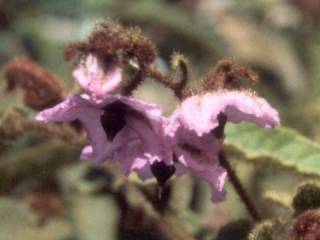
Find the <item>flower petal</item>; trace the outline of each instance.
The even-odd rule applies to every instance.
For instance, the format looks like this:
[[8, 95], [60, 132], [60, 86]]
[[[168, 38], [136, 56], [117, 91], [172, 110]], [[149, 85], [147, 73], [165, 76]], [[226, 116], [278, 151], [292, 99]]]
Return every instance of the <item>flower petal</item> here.
[[83, 159], [88, 160], [92, 159], [93, 155], [93, 149], [91, 145], [88, 145], [84, 147], [81, 152], [80, 158]]
[[209, 185], [210, 186], [212, 195], [211, 199], [215, 204], [224, 200], [226, 195], [225, 187], [225, 183], [227, 179], [227, 173], [225, 169], [217, 165], [213, 165], [202, 170], [196, 169], [192, 167], [194, 166], [188, 166], [188, 167], [178, 162], [175, 166], [176, 170], [175, 175], [180, 176], [188, 172], [194, 176], [198, 178], [206, 181]]
[[[93, 104], [95, 108], [101, 109], [103, 115], [107, 109], [111, 109], [110, 112], [112, 118], [112, 111], [117, 111], [114, 107], [122, 108], [125, 120], [125, 124], [123, 128], [118, 131], [108, 146], [103, 148], [99, 149], [99, 153], [95, 155], [95, 163], [102, 163], [107, 158], [119, 161], [126, 175], [133, 171], [135, 171], [144, 178], [152, 176], [149, 169], [151, 164], [155, 161], [159, 161], [165, 159], [169, 159], [169, 157], [163, 157], [169, 153], [162, 148], [162, 143], [163, 130], [162, 126], [165, 119], [162, 115], [161, 109], [158, 105], [146, 103], [144, 101], [128, 97], [113, 95], [108, 95], [103, 102]], [[88, 147], [83, 153], [84, 158], [93, 158]], [[98, 125], [100, 129], [103, 127], [99, 117]], [[106, 129], [102, 129], [103, 134], [106, 134]], [[92, 144], [89, 146], [93, 146], [93, 141], [91, 140]], [[109, 113], [104, 116], [107, 118]], [[99, 141], [99, 139], [94, 139], [95, 141]], [[123, 104], [116, 104], [120, 102]]]
[[110, 144], [107, 139], [106, 135], [100, 121], [100, 117], [103, 112], [96, 105], [76, 94], [70, 94], [66, 100], [52, 108], [47, 109], [41, 112], [36, 116], [36, 120], [42, 122], [48, 123], [49, 122], [54, 122], [73, 121], [77, 119], [81, 122], [87, 133], [88, 141], [90, 145], [83, 149], [82, 154], [85, 159], [89, 157], [93, 159], [96, 164], [100, 164], [105, 156], [106, 149], [108, 149]]
[[218, 126], [218, 114], [223, 113], [227, 116], [227, 120], [236, 123], [243, 121], [251, 122], [263, 127], [272, 127], [280, 124], [278, 112], [270, 106], [266, 100], [251, 93], [243, 91], [227, 91], [221, 90], [219, 91], [190, 97], [184, 100], [180, 106], [174, 113], [171, 118], [171, 120], [166, 132], [172, 136], [177, 129], [181, 126], [194, 131], [200, 136], [211, 131]]
[[224, 185], [226, 174], [225, 170], [221, 167], [219, 165], [218, 153], [221, 151], [222, 147], [223, 139], [217, 139], [213, 134], [209, 133], [205, 134], [200, 137], [193, 131], [188, 130], [180, 127], [175, 136], [176, 144], [174, 148], [174, 153], [178, 161], [176, 165], [176, 169], [179, 169], [179, 174], [184, 173], [183, 169], [189, 170], [192, 174], [201, 178], [202, 178], [208, 182], [212, 190], [212, 199], [215, 203], [223, 200], [225, 196]]
[[83, 62], [80, 62], [73, 72], [73, 76], [79, 84], [81, 88], [85, 90], [91, 98], [93, 100], [98, 102], [103, 100], [108, 94], [114, 92], [118, 87], [122, 79], [121, 68], [113, 63], [110, 63], [110, 66], [106, 66], [106, 64], [99, 58], [91, 54], [89, 54], [84, 60]]
[[161, 125], [160, 118], [157, 123], [155, 122], [152, 124], [149, 123], [150, 119], [145, 119], [137, 118], [134, 116], [130, 116], [125, 120], [127, 120], [127, 124], [116, 136], [112, 143], [112, 150], [114, 154], [114, 158], [119, 160], [126, 175], [133, 171], [137, 171], [139, 175], [146, 179], [146, 176], [151, 176], [149, 169], [151, 164], [157, 161], [163, 160], [163, 150], [161, 142], [161, 136], [158, 136], [153, 126], [157, 124]]
[[51, 108], [46, 109], [42, 111], [37, 114], [36, 119], [37, 121], [46, 123], [53, 122], [57, 122], [72, 121], [76, 120], [80, 116], [82, 111], [87, 107], [89, 108], [91, 107], [86, 105], [88, 105], [86, 100], [82, 99], [79, 95], [75, 94], [70, 94], [64, 101]]
[[211, 132], [221, 123], [221, 116], [226, 116], [226, 120], [235, 123], [242, 121], [251, 122], [263, 127], [271, 127], [280, 124], [278, 112], [274, 109], [262, 98], [258, 97], [251, 93], [242, 91], [230, 91], [218, 90], [220, 91], [189, 97], [183, 101], [170, 118], [165, 128], [165, 134], [170, 141], [177, 161], [176, 166], [180, 174], [188, 170], [193, 174], [207, 181], [211, 187], [212, 191], [212, 201], [217, 202], [222, 201], [225, 197], [225, 193], [224, 186], [227, 174], [224, 168], [219, 165], [219, 160], [218, 155], [222, 148], [223, 140], [223, 134], [219, 137]]
[[200, 171], [192, 171], [194, 175], [198, 176], [198, 177], [203, 179], [208, 182], [209, 186], [210, 184], [212, 194], [212, 198], [211, 198], [214, 203], [216, 203], [220, 202], [224, 200], [226, 195], [225, 187], [224, 187], [227, 177], [227, 173], [225, 169], [221, 167], [217, 166], [214, 167], [206, 169], [208, 170]]
[[176, 144], [174, 147], [174, 152], [176, 157], [178, 161], [187, 167], [191, 167], [193, 169], [201, 171], [218, 164], [218, 154], [222, 147], [222, 139], [217, 139], [213, 135], [209, 133], [200, 137], [199, 138], [195, 132], [180, 128], [177, 132], [175, 138]]

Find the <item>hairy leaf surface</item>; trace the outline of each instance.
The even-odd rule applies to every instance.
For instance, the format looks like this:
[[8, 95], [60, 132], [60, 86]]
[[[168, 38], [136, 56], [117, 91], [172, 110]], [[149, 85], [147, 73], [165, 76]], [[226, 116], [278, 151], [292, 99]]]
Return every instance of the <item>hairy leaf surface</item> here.
[[295, 170], [301, 173], [311, 175], [320, 175], [320, 144], [313, 141], [288, 128], [264, 129], [254, 126], [255, 125], [243, 124], [233, 125], [229, 124], [226, 129], [226, 151], [233, 156], [239, 156], [243, 157], [247, 160], [251, 160], [257, 162], [261, 162], [274, 164]]

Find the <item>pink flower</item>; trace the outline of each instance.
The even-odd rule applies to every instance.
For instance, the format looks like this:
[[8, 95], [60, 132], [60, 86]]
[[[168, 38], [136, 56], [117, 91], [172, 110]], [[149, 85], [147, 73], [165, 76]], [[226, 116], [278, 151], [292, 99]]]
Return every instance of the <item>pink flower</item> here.
[[109, 94], [114, 92], [118, 87], [122, 79], [122, 75], [120, 66], [110, 61], [109, 64], [106, 60], [91, 54], [90, 54], [84, 58], [73, 71], [73, 76], [78, 83], [81, 87], [88, 95], [93, 101], [99, 102], [103, 101], [105, 97]]
[[42, 111], [36, 116], [36, 120], [44, 123], [53, 122], [59, 122], [79, 120], [87, 133], [88, 145], [82, 149], [81, 157], [87, 159], [91, 159], [97, 164], [102, 164], [105, 160], [114, 159], [119, 161], [125, 173], [128, 174], [132, 171], [137, 171], [142, 178], [148, 178], [152, 176], [150, 166], [155, 162], [162, 160], [165, 154], [161, 141], [163, 120], [161, 110], [157, 105], [145, 103], [141, 100], [125, 97], [113, 95], [107, 95], [101, 103], [94, 103], [88, 99], [87, 95], [70, 94], [65, 101], [52, 108]]
[[82, 157], [93, 160], [98, 165], [109, 159], [114, 159], [119, 161], [125, 173], [128, 174], [132, 171], [136, 171], [143, 180], [155, 176], [161, 186], [174, 174], [180, 175], [189, 171], [193, 174], [207, 181], [212, 189], [212, 201], [217, 202], [222, 201], [225, 197], [224, 187], [227, 175], [226, 170], [219, 164], [219, 156], [221, 155], [224, 136], [224, 126], [227, 121], [236, 123], [242, 121], [251, 122], [263, 127], [272, 127], [280, 124], [278, 113], [262, 98], [258, 97], [251, 93], [242, 91], [219, 91], [190, 97], [184, 100], [181, 104], [169, 118], [163, 117], [160, 108], [156, 105], [147, 103], [133, 98], [111, 95], [105, 96], [103, 101], [97, 102], [92, 102], [89, 96], [85, 95], [70, 94], [65, 101], [52, 108], [43, 111], [38, 114], [36, 120], [43, 122], [55, 122], [79, 120], [87, 132], [88, 144], [82, 151]]
[[254, 123], [262, 127], [272, 127], [280, 124], [278, 112], [269, 105], [265, 99], [256, 96], [252, 93], [241, 91], [230, 91], [218, 90], [220, 91], [190, 97], [184, 100], [171, 117], [165, 131], [171, 140], [171, 146], [173, 150], [176, 161], [177, 174], [181, 174], [189, 170], [195, 175], [206, 180], [212, 188], [212, 201], [217, 202], [223, 200], [225, 196], [224, 186], [227, 175], [226, 171], [219, 164], [219, 155], [222, 149], [224, 135], [223, 131], [225, 123], [228, 121], [236, 123], [243, 121]]

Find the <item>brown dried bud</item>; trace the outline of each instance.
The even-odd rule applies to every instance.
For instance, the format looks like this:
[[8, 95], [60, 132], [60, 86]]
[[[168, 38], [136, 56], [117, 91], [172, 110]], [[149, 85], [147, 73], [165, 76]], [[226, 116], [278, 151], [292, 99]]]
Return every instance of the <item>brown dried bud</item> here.
[[291, 0], [290, 2], [295, 6], [297, 7], [297, 10], [299, 10], [307, 21], [315, 24], [319, 23], [320, 17], [320, 1], [318, 0]]
[[28, 205], [39, 218], [39, 223], [43, 223], [51, 218], [56, 218], [63, 217], [65, 213], [65, 208], [64, 201], [56, 183], [48, 180], [40, 184], [35, 185], [31, 191], [24, 194], [23, 197], [24, 202]]
[[76, 62], [79, 62], [79, 59], [76, 58], [82, 58], [82, 55], [87, 52], [89, 51], [87, 44], [82, 42], [76, 42], [71, 44], [66, 48], [66, 49], [64, 53], [64, 59], [67, 61], [69, 61], [73, 59], [76, 59]]
[[306, 182], [299, 186], [297, 189], [295, 196], [294, 196], [292, 204], [297, 213], [300, 213], [307, 210], [316, 209], [320, 207], [320, 185], [315, 182]]
[[318, 211], [308, 211], [298, 216], [296, 220], [293, 225], [293, 229], [295, 237], [296, 240], [316, 240], [320, 238], [320, 212]]
[[4, 69], [4, 73], [7, 83], [7, 91], [9, 92], [13, 90], [17, 87], [21, 87], [24, 91], [24, 101], [26, 105], [33, 109], [38, 111], [53, 106], [58, 103], [62, 101], [62, 88], [58, 80], [46, 70], [32, 62], [29, 58], [25, 57], [18, 57], [5, 64]]
[[141, 35], [141, 32], [139, 28], [132, 28], [128, 30], [128, 35], [130, 36], [131, 40], [131, 46], [132, 47], [127, 50], [128, 54], [133, 56], [137, 58], [137, 60], [140, 65], [140, 66], [152, 64], [156, 58], [157, 54], [157, 50], [154, 44], [150, 39], [146, 37]]
[[258, 77], [256, 73], [250, 69], [245, 67], [240, 67], [236, 66], [234, 61], [230, 59], [225, 59], [218, 62], [213, 69], [207, 75], [203, 82], [203, 89], [206, 91], [215, 90], [223, 88], [232, 89], [237, 89], [241, 87], [239, 83], [235, 81], [243, 78], [247, 80], [251, 83], [255, 83], [258, 81]]
[[80, 58], [89, 54], [93, 54], [97, 55], [103, 59], [110, 59], [126, 65], [130, 60], [136, 60], [140, 66], [152, 64], [156, 57], [156, 48], [151, 40], [143, 36], [138, 28], [126, 28], [118, 24], [114, 24], [110, 22], [103, 22], [98, 25], [88, 38], [87, 41], [72, 44], [65, 50], [65, 59], [70, 60], [80, 56]]

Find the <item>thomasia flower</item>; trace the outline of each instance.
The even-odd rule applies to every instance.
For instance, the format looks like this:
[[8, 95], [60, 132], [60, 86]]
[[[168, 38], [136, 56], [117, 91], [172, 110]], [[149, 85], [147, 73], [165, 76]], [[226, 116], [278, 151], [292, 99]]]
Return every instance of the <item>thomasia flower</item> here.
[[107, 59], [102, 58], [92, 54], [88, 54], [88, 55], [81, 59], [77, 66], [73, 72], [73, 77], [90, 98], [92, 100], [96, 102], [102, 102], [107, 95], [115, 92], [119, 86], [122, 79], [122, 74], [121, 67], [117, 64]]
[[114, 95], [107, 95], [102, 102], [96, 103], [89, 100], [87, 95], [70, 94], [66, 100], [52, 108], [44, 110], [36, 116], [36, 120], [43, 122], [61, 122], [79, 120], [87, 133], [88, 145], [83, 148], [81, 156], [86, 159], [91, 159], [97, 164], [102, 164], [105, 160], [114, 159], [119, 161], [125, 173], [128, 174], [132, 171], [136, 171], [143, 178], [148, 178], [152, 176], [150, 167], [153, 163], [164, 159], [165, 150], [162, 146], [160, 135], [162, 135], [163, 118], [160, 108], [154, 104], [149, 104], [137, 99]]
[[219, 163], [219, 155], [221, 154], [224, 135], [223, 129], [227, 121], [235, 123], [243, 121], [254, 123], [262, 127], [273, 127], [279, 125], [280, 121], [277, 111], [270, 106], [265, 99], [256, 96], [252, 93], [243, 91], [230, 91], [220, 90], [215, 92], [200, 95], [196, 95], [185, 99], [172, 115], [166, 128], [166, 134], [171, 138], [173, 152], [175, 160], [175, 165], [178, 174], [182, 174], [188, 170], [196, 176], [202, 178], [208, 182], [212, 190], [212, 201], [217, 202], [223, 200], [225, 196], [224, 186], [227, 175], [226, 171]]

